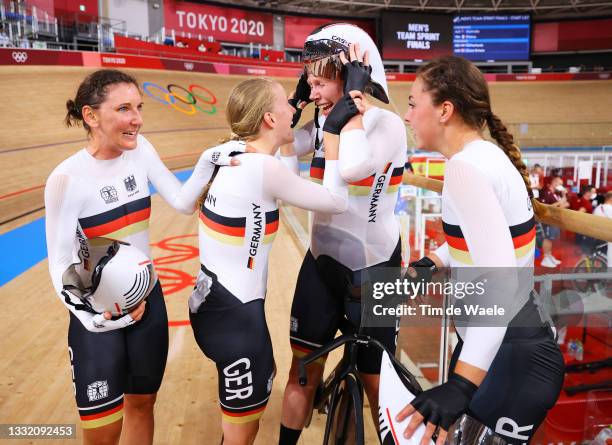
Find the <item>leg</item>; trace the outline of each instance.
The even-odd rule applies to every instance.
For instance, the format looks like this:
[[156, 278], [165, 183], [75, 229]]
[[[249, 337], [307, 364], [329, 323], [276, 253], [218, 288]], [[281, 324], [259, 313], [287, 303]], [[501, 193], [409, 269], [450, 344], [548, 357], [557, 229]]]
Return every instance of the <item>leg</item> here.
[[123, 432], [121, 440], [121, 445], [129, 445], [152, 444], [153, 440], [154, 424], [154, 406], [156, 399], [156, 393], [151, 394], [126, 394], [124, 405], [124, 421]]
[[[374, 425], [378, 431], [379, 425], [379, 408], [378, 404], [379, 400], [380, 369], [382, 358], [382, 353], [372, 347], [360, 347], [358, 351], [357, 365], [360, 372], [360, 376], [370, 405], [370, 409]], [[397, 332], [396, 327], [368, 327], [370, 328], [363, 328], [363, 333], [369, 335], [381, 342], [388, 349], [391, 354], [395, 354]]]
[[250, 422], [239, 424], [232, 423], [222, 419], [223, 439], [223, 445], [252, 445], [255, 439], [259, 428], [259, 419]]
[[294, 430], [299, 430], [303, 429], [312, 409], [315, 394], [322, 377], [324, 367], [322, 363], [313, 363], [306, 368], [307, 374], [307, 385], [303, 386], [299, 384], [299, 379], [298, 368], [299, 358], [294, 356], [292, 360], [288, 381], [284, 392], [282, 409], [281, 424]]
[[[342, 312], [342, 299], [334, 297], [322, 279], [312, 254], [308, 251], [303, 261], [297, 281], [291, 310], [290, 341], [293, 353], [292, 363], [283, 399], [279, 445], [295, 445], [310, 413], [317, 386], [321, 380], [325, 361], [323, 358], [307, 367], [307, 377], [308, 381], [306, 386], [299, 385], [298, 367], [299, 359], [315, 349], [332, 340], [337, 330], [339, 316]], [[332, 260], [327, 257], [330, 261], [326, 265], [331, 274], [337, 269]]]
[[[375, 428], [379, 431], [379, 398], [380, 370], [382, 359], [382, 353], [376, 349], [367, 347], [360, 347], [358, 351], [358, 357], [357, 362], [365, 392], [368, 398], [372, 418]], [[394, 354], [396, 349], [397, 338], [399, 330], [399, 318], [394, 318], [394, 320], [387, 320], [393, 325], [383, 326], [369, 326], [365, 320], [361, 319], [359, 324], [364, 324], [362, 332], [378, 340], [389, 350], [390, 354]], [[399, 269], [401, 262], [401, 238], [393, 253], [387, 262], [380, 264], [379, 266]], [[353, 303], [346, 303], [347, 310], [348, 312], [348, 306]], [[359, 315], [362, 312], [360, 303]]]
[[379, 423], [378, 408], [379, 392], [380, 374], [370, 374], [361, 372], [360, 376], [364, 386], [364, 389], [369, 401], [371, 414], [373, 422], [378, 431]]
[[126, 339], [130, 372], [126, 386], [124, 431], [121, 442], [122, 445], [142, 444], [152, 444], [154, 432], [154, 407], [157, 393], [161, 385], [165, 369], [168, 347], [168, 336], [167, 315], [161, 287], [158, 283], [147, 299], [147, 306], [142, 319], [126, 329]]
[[122, 419], [119, 419], [114, 422], [99, 428], [91, 429], [83, 429], [83, 443], [86, 445], [114, 445], [118, 444], [122, 429]]
[[74, 392], [83, 430], [84, 444], [100, 445], [117, 444], [122, 430], [125, 382], [127, 374], [127, 369], [125, 343], [125, 335], [123, 330], [118, 330], [95, 334], [87, 331], [76, 317], [70, 314], [70, 320], [68, 336], [69, 356], [71, 364]]
[[195, 337], [198, 344], [205, 355], [216, 363], [218, 374], [219, 400], [222, 416], [223, 444], [240, 445], [251, 445], [255, 439], [259, 426], [259, 421], [265, 410], [271, 392], [275, 369], [271, 341], [266, 323], [263, 300], [255, 300], [245, 304], [237, 300], [237, 304], [224, 310], [206, 310], [206, 304], [216, 305], [220, 301], [231, 301], [231, 293], [219, 299], [221, 291], [217, 289], [210, 292], [200, 312], [190, 314]]
[[549, 239], [544, 239], [542, 243], [543, 256], [544, 255], [551, 255], [552, 249], [552, 241]]

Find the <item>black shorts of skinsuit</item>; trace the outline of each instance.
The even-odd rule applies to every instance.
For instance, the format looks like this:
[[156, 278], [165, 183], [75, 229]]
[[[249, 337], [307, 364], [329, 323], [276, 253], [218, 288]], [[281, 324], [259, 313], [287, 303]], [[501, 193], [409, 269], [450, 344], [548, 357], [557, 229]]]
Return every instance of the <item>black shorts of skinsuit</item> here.
[[223, 420], [230, 423], [239, 424], [258, 420], [263, 414], [271, 392], [275, 369], [272, 346], [265, 316], [263, 299], [258, 299], [245, 303], [241, 302], [216, 280], [195, 314], [190, 312], [190, 319], [196, 341], [203, 353], [216, 364], [218, 375], [218, 386], [219, 400]]
[[123, 394], [153, 394], [159, 390], [164, 374], [168, 350], [168, 322], [166, 308], [160, 283], [158, 282], [147, 298], [143, 317], [137, 322], [124, 328], [100, 333], [93, 333], [87, 330], [71, 312], [68, 335], [69, 355], [71, 363], [73, 383], [77, 405], [84, 429], [99, 428], [121, 419], [123, 414]]
[[[400, 268], [401, 264], [401, 238], [388, 261], [355, 272], [328, 256], [322, 255], [315, 260], [309, 249], [304, 259], [298, 277], [291, 310], [290, 333], [290, 342], [294, 356], [301, 357], [331, 341], [338, 330], [340, 321], [345, 315], [355, 327], [359, 328], [361, 314], [360, 302], [347, 301], [348, 296], [360, 298], [362, 279], [369, 269], [383, 267]], [[360, 372], [379, 375], [382, 354], [377, 348], [359, 345], [357, 365]], [[385, 345], [391, 353], [395, 353], [398, 325], [386, 327], [363, 327], [362, 333], [370, 335]], [[319, 364], [324, 364], [324, 360], [320, 360]]]
[[[528, 444], [548, 412], [555, 404], [562, 388], [564, 373], [564, 363], [562, 355], [550, 329], [546, 326], [539, 327], [523, 327], [509, 328], [503, 341], [484, 379], [471, 401], [467, 414], [484, 424], [505, 440], [509, 444]], [[453, 352], [450, 367], [452, 373], [460, 354], [463, 344], [461, 339]]]

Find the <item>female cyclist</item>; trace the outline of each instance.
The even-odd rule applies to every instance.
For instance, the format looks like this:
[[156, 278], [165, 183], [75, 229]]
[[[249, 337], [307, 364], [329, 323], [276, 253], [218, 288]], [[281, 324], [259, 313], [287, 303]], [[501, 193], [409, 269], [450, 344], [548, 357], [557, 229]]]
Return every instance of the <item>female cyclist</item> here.
[[[294, 139], [291, 123], [296, 110], [287, 101], [286, 95], [280, 83], [264, 78], [255, 78], [240, 83], [230, 92], [226, 113], [231, 132], [230, 141], [210, 151], [221, 149], [235, 153], [241, 165], [219, 169], [201, 203], [199, 217], [199, 235], [201, 268], [194, 291], [189, 299], [190, 317], [196, 341], [205, 355], [216, 363], [218, 374], [219, 399], [222, 416], [223, 444], [230, 445], [253, 443], [271, 391], [275, 370], [272, 347], [264, 312], [264, 302], [267, 287], [268, 257], [279, 223], [278, 200], [303, 208], [327, 214], [344, 212], [347, 207], [347, 188], [339, 173], [337, 144], [332, 133], [324, 134], [329, 147], [325, 154], [327, 168], [322, 178], [322, 186], [297, 176], [297, 160], [289, 145]], [[338, 123], [336, 129], [361, 127], [359, 110], [363, 111], [359, 93], [354, 93], [355, 98], [344, 102], [352, 111], [338, 108], [329, 114]], [[283, 155], [279, 161], [274, 156], [280, 146]]]
[[196, 201], [214, 169], [204, 154], [184, 187], [164, 165], [153, 147], [139, 132], [143, 123], [141, 112], [142, 98], [136, 79], [122, 71], [103, 69], [88, 75], [79, 86], [75, 99], [67, 101], [66, 125], [82, 124], [88, 133], [88, 145], [57, 166], [48, 178], [45, 189], [46, 233], [50, 274], [57, 295], [70, 312], [68, 343], [76, 401], [84, 432], [84, 443], [118, 443], [120, 435], [125, 444], [152, 444], [154, 427], [153, 407], [164, 373], [168, 347], [167, 315], [161, 288], [153, 273], [151, 291], [147, 298], [130, 313], [118, 318], [111, 318], [110, 312], [105, 314], [96, 313], [84, 298], [92, 287], [92, 275], [100, 260], [108, 254], [114, 240], [126, 241], [149, 257], [149, 225], [151, 205], [149, 186], [150, 181], [167, 202], [183, 213], [193, 213]]
[[[348, 316], [357, 329], [360, 324], [361, 277], [372, 267], [401, 267], [400, 229], [393, 213], [406, 159], [406, 141], [405, 126], [400, 117], [387, 110], [378, 107], [365, 95], [364, 102], [363, 128], [344, 128], [340, 135], [339, 167], [342, 178], [348, 183], [349, 205], [345, 212], [335, 215], [314, 212], [310, 247], [303, 261], [296, 286], [291, 312], [290, 338], [293, 354], [292, 364], [284, 395], [279, 445], [295, 445], [310, 413], [316, 389], [323, 373], [324, 361], [310, 365], [307, 369], [308, 385], [302, 387], [298, 381], [298, 364], [301, 357], [332, 340], [346, 312], [357, 312], [356, 316]], [[330, 111], [342, 105], [351, 91], [362, 91], [385, 103], [389, 102], [383, 64], [379, 52], [369, 35], [355, 25], [339, 23], [321, 27], [308, 36], [304, 46], [305, 70], [296, 89], [294, 101], [300, 109], [311, 100], [317, 106], [316, 118], [295, 132], [295, 149], [298, 155], [314, 152], [309, 176], [318, 182], [329, 167], [323, 156], [328, 148], [321, 140], [321, 127], [334, 125]], [[361, 347], [358, 353], [358, 366], [370, 404], [374, 423], [378, 425], [378, 389], [381, 354], [373, 348]], [[387, 346], [391, 351], [395, 350], [396, 327], [390, 326], [385, 328], [366, 328], [367, 332]]]
[[[508, 281], [489, 283], [496, 291], [483, 296], [491, 299], [503, 296], [510, 299], [499, 303], [505, 308], [516, 307], [507, 323], [497, 325], [473, 323], [456, 324], [459, 342], [452, 356], [448, 381], [418, 395], [396, 418], [399, 422], [414, 414], [404, 432], [409, 438], [421, 422], [427, 422], [427, 432], [420, 443], [426, 444], [439, 427], [437, 445], [443, 444], [449, 427], [464, 413], [468, 413], [510, 443], [528, 443], [559, 395], [563, 381], [564, 363], [550, 326], [539, 313], [533, 290], [533, 269], [535, 238], [535, 224], [529, 176], [519, 150], [503, 123], [492, 111], [487, 83], [477, 67], [461, 57], [443, 57], [428, 63], [419, 69], [410, 91], [409, 106], [405, 119], [414, 132], [417, 148], [441, 153], [447, 160], [442, 197], [442, 218], [446, 242], [432, 254], [412, 264], [412, 274], [427, 281], [435, 268], [448, 267], [454, 272], [475, 276], [484, 271], [495, 271], [492, 276], [506, 276]], [[485, 127], [495, 143], [484, 140]]]

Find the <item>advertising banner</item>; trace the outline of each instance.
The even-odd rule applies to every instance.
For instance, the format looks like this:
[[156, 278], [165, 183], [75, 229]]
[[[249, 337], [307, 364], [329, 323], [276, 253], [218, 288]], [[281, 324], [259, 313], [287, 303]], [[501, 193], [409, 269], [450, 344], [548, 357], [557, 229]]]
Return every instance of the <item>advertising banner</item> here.
[[273, 18], [272, 14], [234, 8], [167, 0], [164, 4], [164, 14], [165, 26], [168, 33], [171, 29], [180, 34], [182, 32], [193, 35], [200, 35], [213, 38], [218, 41], [247, 44], [251, 42], [273, 45]]

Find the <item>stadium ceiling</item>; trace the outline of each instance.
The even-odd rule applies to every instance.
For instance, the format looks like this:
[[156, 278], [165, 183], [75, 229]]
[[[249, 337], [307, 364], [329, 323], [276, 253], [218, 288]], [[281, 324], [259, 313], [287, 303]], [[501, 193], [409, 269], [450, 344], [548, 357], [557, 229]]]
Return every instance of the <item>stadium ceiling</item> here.
[[608, 0], [225, 0], [225, 4], [253, 7], [270, 11], [286, 13], [300, 13], [312, 15], [331, 15], [340, 17], [371, 18], [376, 17], [382, 12], [388, 11], [454, 13], [464, 13], [468, 14], [481, 13], [528, 13], [532, 15], [534, 20], [595, 17], [612, 15], [612, 1]]

